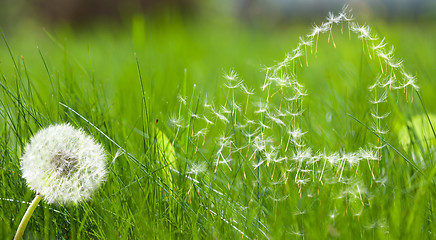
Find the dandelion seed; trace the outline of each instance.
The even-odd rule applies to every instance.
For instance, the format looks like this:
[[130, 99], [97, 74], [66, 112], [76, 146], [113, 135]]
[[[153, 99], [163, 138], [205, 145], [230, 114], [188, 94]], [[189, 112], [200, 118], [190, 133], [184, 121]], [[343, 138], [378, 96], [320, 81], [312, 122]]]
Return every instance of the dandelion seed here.
[[264, 83], [261, 87], [261, 90], [264, 91], [265, 91], [266, 88], [270, 86], [272, 82], [271, 82], [269, 78], [267, 78]]
[[169, 125], [173, 127], [182, 128], [183, 128], [184, 124], [183, 126], [183, 119], [184, 118], [180, 117], [174, 115], [169, 118]]
[[113, 158], [112, 162], [111, 162], [110, 166], [112, 166], [116, 159], [121, 156], [125, 153], [123, 149], [119, 148], [116, 153], [114, 157]]
[[310, 179], [308, 178], [304, 179], [295, 179], [295, 183], [299, 185], [304, 185], [308, 183], [309, 181], [310, 183]]
[[224, 106], [221, 105], [220, 108], [220, 110], [219, 110], [221, 114], [229, 114], [232, 112]]
[[304, 235], [305, 234], [301, 231], [290, 230], [288, 233], [292, 235], [298, 236], [299, 237], [303, 237]]
[[390, 86], [396, 83], [396, 79], [394, 77], [391, 77], [383, 79], [386, 81], [380, 85], [382, 85], [382, 87], [384, 87]]
[[233, 85], [228, 84], [224, 84], [225, 86], [226, 87], [230, 89], [234, 89], [240, 87], [242, 85], [243, 81], [239, 81], [241, 82], [238, 82]]
[[191, 113], [191, 117], [196, 119], [200, 119], [200, 116], [197, 114]]
[[382, 186], [386, 186], [387, 180], [388, 180], [386, 176], [384, 177], [382, 177], [378, 179], [375, 181], [376, 183], [381, 185]]
[[379, 150], [385, 148], [387, 145], [388, 144], [384, 144], [378, 145], [379, 146], [370, 143], [371, 148], [373, 148], [377, 150]]
[[328, 162], [333, 166], [337, 164], [340, 160], [340, 158], [338, 154], [339, 153], [333, 153], [333, 154], [326, 156], [325, 157], [325, 158], [327, 161]]
[[[275, 198], [271, 196], [269, 196], [270, 199], [276, 202], [278, 202], [286, 200], [289, 196], [290, 195], [285, 195], [285, 196], [277, 198]], [[274, 183], [273, 184], [274, 186]]]
[[381, 77], [383, 76], [379, 75], [378, 75], [376, 79], [376, 82], [372, 85], [369, 87], [370, 92], [371, 91], [376, 87], [381, 87], [381, 82], [380, 84], [381, 80]]
[[282, 87], [284, 87], [288, 85], [289, 81], [289, 77], [287, 75], [283, 75], [280, 77], [270, 77], [268, 78], [270, 82], [273, 82], [277, 84], [277, 86]]
[[240, 86], [244, 93], [248, 95], [252, 95], [254, 94], [254, 90], [250, 90], [243, 84], [240, 85]]
[[298, 39], [300, 40], [299, 45], [304, 46], [312, 46], [313, 42], [313, 39], [311, 38], [309, 38], [306, 40], [301, 37]]
[[212, 108], [211, 110], [216, 117], [217, 117], [222, 121], [226, 123], [229, 123], [229, 120], [223, 115], [217, 111], [214, 111], [216, 110]]
[[401, 60], [394, 61], [394, 59], [390, 59], [392, 60], [388, 61], [388, 65], [393, 68], [402, 68], [403, 64], [402, 66], [403, 61]]
[[285, 157], [281, 157], [279, 158], [275, 158], [270, 160], [276, 163], [282, 162], [287, 160], [289, 158]]
[[381, 49], [377, 51], [377, 55], [381, 58], [388, 62], [391, 61], [392, 61], [393, 57], [394, 47], [392, 46], [390, 50], [386, 53], [382, 50]]
[[286, 63], [291, 62], [300, 57], [303, 56], [303, 53], [301, 49], [299, 48], [298, 48], [293, 51], [293, 54], [287, 54], [286, 59], [285, 57], [285, 61]]
[[387, 93], [385, 90], [382, 95], [381, 95], [378, 99], [372, 100], [369, 101], [373, 104], [377, 104], [387, 102]]
[[[320, 161], [323, 157], [323, 155], [322, 154], [318, 154], [313, 156], [309, 159], [308, 164], [312, 165]], [[314, 170], [309, 170], [312, 171]]]
[[265, 162], [267, 161], [265, 160], [263, 160], [257, 163], [258, 164], [253, 164], [254, 169], [256, 169], [260, 166]]
[[246, 137], [251, 138], [258, 134], [258, 131], [250, 132], [243, 131], [243, 135]]
[[354, 152], [350, 153], [348, 153], [343, 155], [342, 160], [343, 160], [348, 162], [350, 166], [355, 166], [360, 160], [359, 156]]
[[250, 125], [254, 125], [257, 123], [255, 121], [247, 118], [245, 118], [246, 122], [246, 126], [247, 124], [248, 126]]
[[297, 208], [297, 211], [295, 211], [294, 210], [293, 215], [302, 215], [306, 214], [306, 211], [301, 210]]
[[287, 114], [280, 111], [279, 109], [275, 108], [274, 111], [275, 112], [274, 115], [278, 117], [282, 117], [289, 116]]
[[372, 130], [380, 135], [384, 135], [388, 132], [390, 131], [388, 130], [386, 130], [382, 129], [374, 124], [373, 123]]
[[372, 37], [370, 34], [371, 31], [369, 26], [365, 25], [360, 26], [356, 23], [352, 23], [350, 26], [350, 29], [354, 32], [358, 34], [358, 38], [361, 39], [365, 40], [369, 40], [373, 41], [377, 39], [376, 37]]
[[[286, 183], [288, 178], [287, 178], [286, 174], [282, 174], [284, 175], [278, 180], [274, 182], [272, 182], [272, 186], [273, 185], [285, 184]], [[287, 194], [285, 197], [287, 198]]]
[[314, 24], [313, 29], [311, 34], [307, 35], [307, 36], [312, 38], [320, 34], [320, 33], [324, 33], [328, 31], [329, 29], [327, 25], [322, 24], [321, 26], [316, 26], [318, 25]]
[[303, 161], [311, 158], [312, 156], [311, 149], [309, 148], [305, 149], [303, 150], [305, 151], [299, 150], [301, 149], [297, 150], [296, 154], [292, 157], [292, 159], [298, 162], [303, 162]]
[[259, 152], [264, 150], [265, 148], [265, 141], [260, 138], [262, 137], [256, 136], [253, 142], [253, 143], [255, 150]]
[[303, 135], [307, 133], [308, 132], [301, 132], [303, 131], [299, 128], [296, 129], [292, 131], [289, 129], [287, 133], [291, 136], [292, 136], [293, 139], [298, 139], [302, 137]]
[[215, 123], [211, 121], [205, 116], [203, 116], [203, 120], [206, 121], [207, 124], [209, 124], [213, 125]]
[[296, 147], [300, 148], [305, 146], [305, 144], [303, 142], [299, 141], [297, 140], [299, 139], [289, 139], [291, 143], [292, 142], [295, 146]]
[[232, 145], [235, 146], [235, 149], [231, 150], [231, 153], [236, 153], [242, 151], [244, 149], [249, 147], [249, 145], [245, 145], [240, 147], [236, 147], [236, 146], [232, 141]]
[[269, 106], [267, 103], [258, 102], [257, 104], [258, 108], [254, 113], [262, 113], [266, 112]]
[[371, 48], [375, 51], [376, 50], [383, 49], [386, 45], [386, 43], [384, 43], [385, 38], [383, 38], [377, 46], [372, 45], [374, 46]]
[[299, 97], [302, 96], [306, 96], [308, 95], [306, 91], [304, 91], [304, 89], [296, 87], [295, 89], [294, 87], [295, 93], [295, 95]]
[[329, 23], [331, 24], [335, 23], [333, 24], [337, 24], [340, 23], [342, 16], [340, 15], [336, 16], [332, 13], [334, 12], [329, 12], [327, 18], [326, 18]]
[[206, 95], [203, 106], [206, 108], [211, 108], [212, 106], [208, 103], [207, 99], [207, 95]]
[[287, 102], [291, 102], [296, 101], [300, 99], [300, 96], [298, 95], [294, 95], [294, 96], [289, 98], [285, 97], [284, 96], [284, 100], [289, 101]]
[[232, 104], [232, 110], [235, 111], [235, 110], [239, 112], [241, 111], [241, 108], [233, 99]]
[[268, 112], [266, 112], [267, 117], [277, 124], [277, 125], [284, 126], [285, 126], [285, 123], [279, 118], [275, 117], [272, 113]]
[[236, 81], [238, 78], [238, 74], [233, 70], [231, 70], [230, 73], [224, 75], [224, 78], [230, 81]]
[[406, 83], [402, 85], [402, 87], [406, 87], [410, 85], [411, 86], [415, 89], [418, 90], [419, 88], [420, 87], [416, 85], [416, 78], [413, 76], [409, 74], [403, 72], [403, 76], [407, 81]]
[[379, 115], [372, 113], [371, 114], [373, 118], [378, 119], [383, 119], [387, 118], [390, 114], [390, 112], [388, 112], [382, 115]]
[[289, 111], [285, 112], [290, 115], [289, 116], [295, 117], [300, 116], [302, 115], [305, 110], [306, 109], [303, 109], [297, 112], [287, 112]]
[[351, 13], [351, 11], [348, 6], [349, 5], [344, 5], [341, 12], [339, 14], [344, 21], [352, 21], [353, 19], [353, 15], [349, 14]]
[[194, 136], [195, 137], [205, 136], [208, 132], [208, 129], [206, 128], [204, 128], [200, 130], [195, 133]]
[[180, 103], [186, 106], [187, 105], [186, 101], [186, 98], [184, 98], [180, 95], [178, 95], [178, 99]]
[[232, 142], [231, 140], [233, 136], [231, 135], [226, 137], [224, 133], [223, 133], [221, 137], [218, 138], [218, 144], [221, 146], [225, 146], [230, 145], [231, 141]]
[[265, 124], [261, 121], [259, 119], [258, 124], [262, 127], [260, 128], [266, 129], [270, 129], [270, 126], [269, 126]]

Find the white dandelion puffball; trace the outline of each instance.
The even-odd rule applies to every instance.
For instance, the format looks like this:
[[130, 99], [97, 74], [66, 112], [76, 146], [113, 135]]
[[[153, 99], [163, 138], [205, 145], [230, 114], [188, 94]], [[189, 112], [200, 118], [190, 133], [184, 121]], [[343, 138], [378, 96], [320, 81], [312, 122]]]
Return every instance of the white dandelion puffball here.
[[61, 203], [65, 204], [72, 203], [76, 204], [79, 201], [88, 199], [104, 180], [107, 174], [106, 167], [106, 159], [103, 147], [95, 141], [92, 137], [87, 135], [80, 129], [76, 129], [69, 124], [59, 124], [50, 126], [36, 133], [25, 147], [21, 167], [23, 177], [26, 181], [28, 186], [36, 192], [41, 194], [48, 203]]

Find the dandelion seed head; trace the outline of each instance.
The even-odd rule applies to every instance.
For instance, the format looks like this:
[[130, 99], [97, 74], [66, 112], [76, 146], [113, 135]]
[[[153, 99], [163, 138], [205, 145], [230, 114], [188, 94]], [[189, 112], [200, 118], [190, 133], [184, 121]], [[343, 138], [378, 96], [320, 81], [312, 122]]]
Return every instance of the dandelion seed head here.
[[205, 136], [208, 132], [209, 130], [206, 128], [204, 128], [200, 130], [195, 133], [194, 136], [195, 137]]
[[104, 180], [107, 174], [106, 165], [106, 157], [102, 146], [96, 142], [93, 138], [87, 135], [81, 130], [76, 129], [68, 124], [60, 124], [51, 126], [41, 130], [32, 137], [26, 146], [22, 157], [21, 168], [23, 176], [30, 188], [36, 192], [41, 194], [48, 203], [76, 203], [83, 200], [89, 199], [94, 191], [99, 187]]
[[357, 34], [359, 39], [369, 40], [373, 41], [377, 39], [377, 37], [373, 36], [371, 36], [371, 30], [369, 26], [365, 25], [360, 26], [356, 23], [352, 23], [350, 26], [350, 30], [356, 33]]
[[312, 152], [310, 148], [306, 148], [308, 149], [304, 149], [303, 151], [299, 149], [297, 151], [292, 158], [294, 160], [298, 162], [302, 162], [306, 160], [311, 158], [312, 156]]
[[183, 126], [183, 119], [182, 117], [178, 117], [174, 115], [169, 118], [169, 122], [170, 126], [176, 127], [178, 128], [182, 128]]
[[252, 95], [254, 94], [254, 90], [250, 89], [249, 89], [243, 84], [241, 84], [240, 87], [244, 93], [248, 95]]
[[359, 154], [362, 159], [371, 160], [379, 160], [378, 157], [377, 157], [375, 152], [370, 150], [366, 150], [362, 148], [359, 149]]
[[416, 77], [410, 74], [403, 72], [403, 76], [406, 81], [403, 85], [403, 87], [406, 87], [410, 85], [411, 86], [415, 89], [418, 90], [420, 86], [416, 85]]
[[328, 14], [327, 21], [331, 24], [335, 23], [336, 24], [340, 23], [341, 19], [342, 19], [342, 15], [335, 16], [333, 13], [334, 12], [329, 12]]
[[341, 12], [339, 14], [343, 21], [352, 21], [353, 19], [353, 15], [351, 14], [351, 10], [348, 5], [344, 5]]
[[236, 81], [238, 79], [238, 75], [237, 72], [232, 69], [230, 72], [224, 75], [224, 78], [230, 81]]
[[178, 99], [180, 103], [186, 106], [187, 102], [186, 104], [186, 96], [185, 99], [182, 95], [178, 95]]
[[383, 38], [378, 45], [375, 46], [374, 44], [372, 48], [374, 50], [383, 49], [386, 45], [385, 41], [384, 43], [385, 38]]
[[295, 128], [292, 132], [290, 129], [286, 132], [291, 136], [293, 137], [291, 138], [298, 139], [300, 138], [306, 133], [308, 132], [301, 132], [303, 131], [299, 128], [296, 129]]
[[300, 40], [299, 45], [302, 46], [312, 46], [313, 42], [313, 39], [311, 38], [303, 39], [305, 38], [301, 37], [298, 39]]
[[320, 26], [319, 26], [315, 24], [314, 24], [312, 33], [306, 36], [308, 37], [312, 37], [312, 38], [320, 34], [321, 33], [327, 32], [329, 30], [328, 26], [323, 24]]
[[338, 153], [334, 153], [330, 155], [326, 155], [325, 158], [325, 160], [329, 162], [330, 164], [334, 166], [335, 165], [340, 161], [340, 158]]

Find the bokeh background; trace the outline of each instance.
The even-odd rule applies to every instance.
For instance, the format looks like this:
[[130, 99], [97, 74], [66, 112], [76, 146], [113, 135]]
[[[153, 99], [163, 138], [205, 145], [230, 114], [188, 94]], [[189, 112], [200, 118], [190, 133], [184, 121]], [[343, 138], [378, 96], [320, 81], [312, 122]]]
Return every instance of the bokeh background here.
[[0, 24], [3, 28], [12, 29], [19, 24], [31, 21], [37, 21], [49, 26], [66, 23], [79, 27], [85, 27], [97, 22], [118, 23], [128, 20], [132, 15], [143, 13], [149, 16], [158, 16], [170, 12], [190, 19], [213, 18], [224, 21], [228, 18], [234, 18], [249, 23], [275, 26], [286, 23], [290, 23], [297, 20], [307, 20], [312, 21], [317, 17], [324, 17], [329, 10], [341, 8], [345, 3], [354, 9], [359, 9], [359, 16], [374, 17], [390, 20], [425, 21], [434, 21], [436, 17], [436, 1], [430, 0], [301, 0], [226, 0], [219, 1], [201, 0], [79, 0], [0, 0]]

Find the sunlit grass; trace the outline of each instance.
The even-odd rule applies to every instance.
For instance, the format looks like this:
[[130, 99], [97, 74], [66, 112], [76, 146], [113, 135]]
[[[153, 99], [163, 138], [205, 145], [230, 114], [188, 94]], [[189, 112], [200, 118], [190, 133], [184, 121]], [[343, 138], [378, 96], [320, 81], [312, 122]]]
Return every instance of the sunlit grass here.
[[[419, 27], [412, 25], [371, 23], [374, 33], [396, 47], [395, 57], [403, 60], [404, 69], [416, 76], [422, 102], [415, 91], [392, 91], [387, 98], [388, 104], [379, 107], [392, 115], [384, 124], [371, 120], [372, 102], [382, 98], [382, 91], [374, 101], [370, 88], [381, 71], [379, 62], [356, 35], [348, 36], [348, 25], [333, 28], [334, 46], [328, 32], [320, 37], [301, 59], [272, 77], [295, 74], [303, 88], [284, 90], [275, 83], [265, 86], [268, 67], [277, 65], [298, 46], [299, 37], [310, 34], [312, 25], [269, 30], [252, 28], [236, 24], [223, 26], [183, 22], [179, 19], [165, 20], [158, 23], [135, 16], [132, 26], [110, 30], [102, 26], [89, 31], [77, 32], [66, 27], [48, 31], [37, 31], [34, 40], [26, 34], [7, 34], [0, 48], [1, 90], [0, 94], [1, 154], [0, 233], [2, 238], [11, 238], [33, 195], [21, 177], [19, 164], [24, 145], [37, 130], [52, 123], [69, 122], [84, 129], [106, 147], [109, 158], [108, 179], [92, 200], [72, 207], [41, 203], [28, 225], [25, 237], [114, 239], [179, 237], [184, 238], [301, 238], [318, 239], [337, 237], [344, 239], [367, 238], [433, 238], [436, 231], [433, 216], [435, 191], [434, 136], [431, 132], [417, 138], [414, 133], [422, 131], [409, 123], [409, 145], [402, 145], [396, 128], [413, 121], [415, 115], [425, 116], [436, 111], [433, 82], [436, 48], [429, 37], [436, 34], [431, 25]], [[377, 161], [359, 161], [351, 165], [352, 153], [371, 154], [370, 143], [377, 146], [389, 143], [381, 151], [374, 151]], [[285, 102], [300, 90], [309, 94], [289, 105]], [[380, 140], [374, 126], [389, 130]], [[286, 110], [293, 111], [294, 117], [279, 115]], [[305, 162], [305, 157], [320, 161]]]

